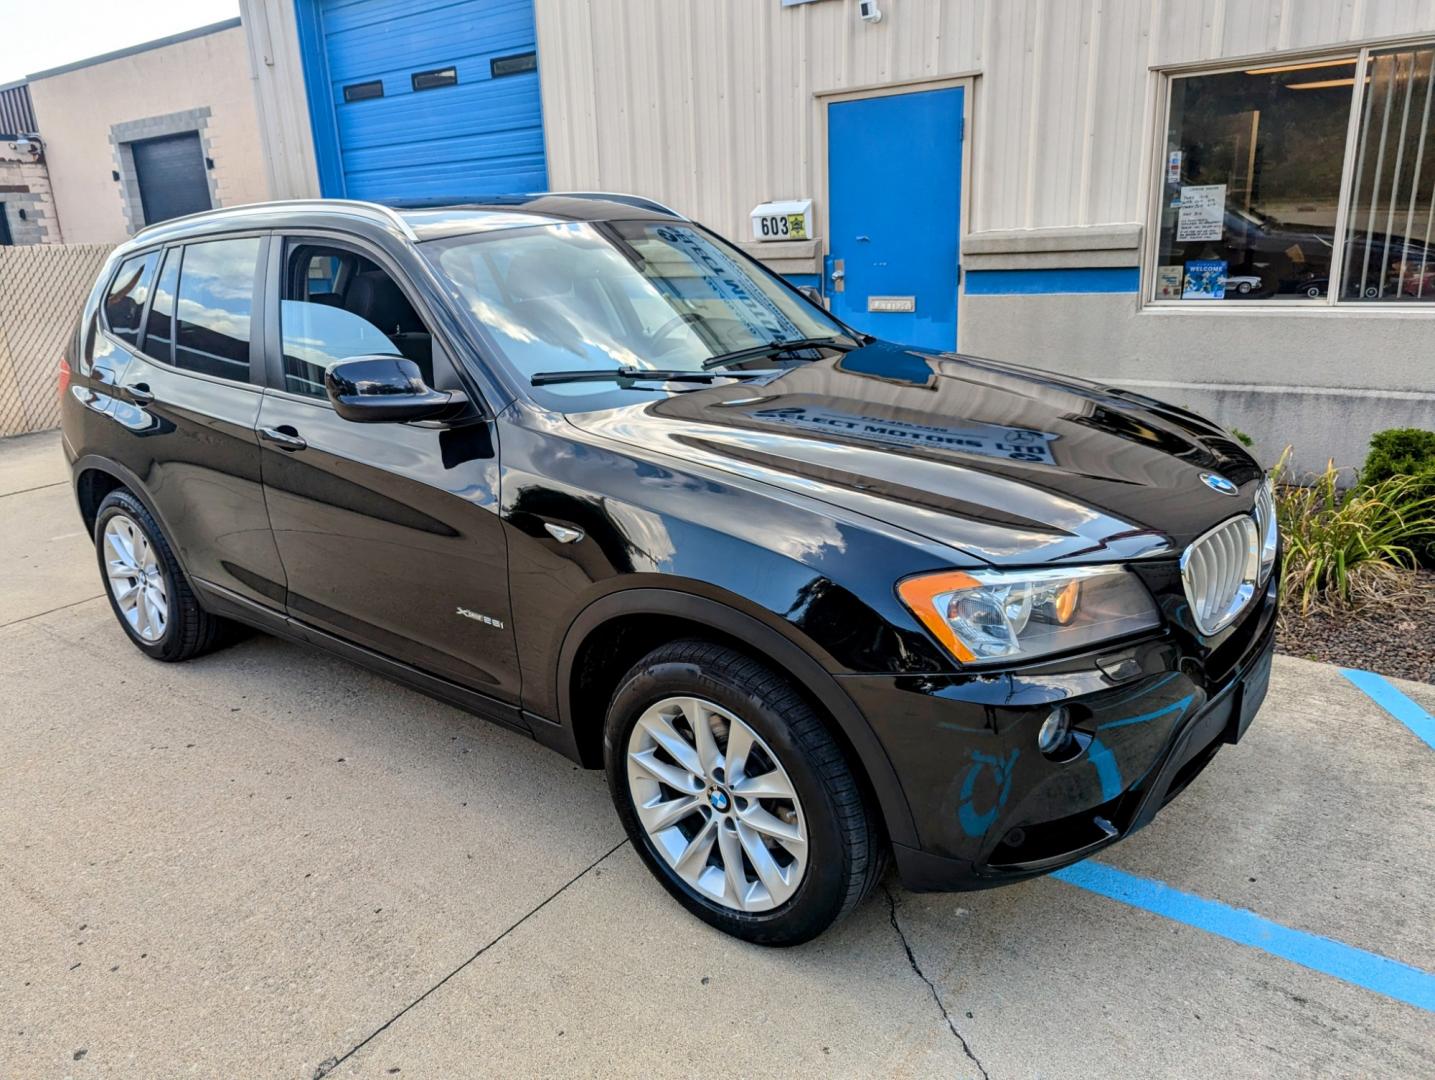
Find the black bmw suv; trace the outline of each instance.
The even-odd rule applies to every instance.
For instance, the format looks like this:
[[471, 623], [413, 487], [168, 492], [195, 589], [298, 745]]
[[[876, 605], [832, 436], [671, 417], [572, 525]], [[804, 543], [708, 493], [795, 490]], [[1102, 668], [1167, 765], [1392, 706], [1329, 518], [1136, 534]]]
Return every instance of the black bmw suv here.
[[525, 734], [608, 776], [617, 813], [654, 876], [690, 911], [726, 932], [767, 945], [807, 941], [859, 903], [892, 861], [911, 889], [974, 889], [1018, 880], [1080, 860], [1144, 825], [1250, 723], [1266, 691], [1273, 640], [1279, 543], [1267, 477], [1221, 429], [1190, 413], [1129, 392], [1010, 365], [893, 345], [857, 332], [718, 236], [662, 206], [626, 195], [555, 194], [409, 209], [342, 201], [291, 202], [216, 211], [148, 228], [113, 253], [90, 295], [60, 370], [64, 447], [118, 625], [151, 658], [178, 662], [221, 645], [239, 623], [332, 651]]

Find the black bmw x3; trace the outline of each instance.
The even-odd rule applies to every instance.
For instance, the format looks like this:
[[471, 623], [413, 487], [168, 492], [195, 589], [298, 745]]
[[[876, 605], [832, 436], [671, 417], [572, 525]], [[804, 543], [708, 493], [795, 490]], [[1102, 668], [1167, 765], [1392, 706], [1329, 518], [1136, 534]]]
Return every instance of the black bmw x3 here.
[[401, 209], [347, 201], [292, 202], [215, 211], [145, 229], [108, 259], [60, 367], [64, 446], [118, 625], [148, 657], [179, 662], [224, 644], [242, 624], [331, 651], [529, 736], [607, 775], [619, 818], [653, 874], [691, 913], [740, 938], [776, 946], [809, 940], [853, 908], [894, 863], [910, 889], [974, 889], [1016, 881], [1081, 860], [1144, 825], [1249, 725], [1266, 692], [1273, 643], [1279, 541], [1267, 476], [1221, 428], [1184, 410], [1126, 391], [1018, 366], [888, 344], [860, 332], [705, 228], [651, 201], [621, 195], [554, 194]]

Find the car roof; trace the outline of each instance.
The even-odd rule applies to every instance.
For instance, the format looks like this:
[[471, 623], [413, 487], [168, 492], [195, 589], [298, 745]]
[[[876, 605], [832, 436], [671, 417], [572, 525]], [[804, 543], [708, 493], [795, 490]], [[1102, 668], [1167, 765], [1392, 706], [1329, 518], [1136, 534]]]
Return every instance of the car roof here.
[[377, 202], [342, 199], [309, 199], [266, 202], [213, 210], [177, 218], [141, 229], [123, 248], [130, 249], [238, 228], [264, 229], [303, 226], [333, 226], [341, 217], [397, 232], [414, 242], [499, 229], [577, 221], [628, 220], [685, 220], [678, 213], [656, 201], [639, 196], [601, 192], [552, 192], [472, 198], [429, 198], [405, 201]]

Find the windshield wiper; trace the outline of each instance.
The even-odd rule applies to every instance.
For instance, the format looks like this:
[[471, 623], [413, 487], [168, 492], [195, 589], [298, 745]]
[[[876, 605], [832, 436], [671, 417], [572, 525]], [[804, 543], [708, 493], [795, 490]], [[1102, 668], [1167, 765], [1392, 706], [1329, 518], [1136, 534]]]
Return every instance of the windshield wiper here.
[[637, 380], [708, 383], [725, 378], [754, 378], [772, 373], [763, 371], [748, 371], [736, 372], [700, 370], [652, 369], [629, 366], [621, 366], [613, 369], [581, 369], [535, 373], [531, 376], [530, 383], [536, 386], [558, 383], [596, 381]]
[[753, 358], [774, 356], [809, 349], [824, 347], [847, 351], [857, 348], [858, 344], [850, 339], [843, 340], [840, 335], [824, 338], [814, 338], [775, 342], [771, 342], [718, 355], [707, 360], [702, 364], [705, 371]]

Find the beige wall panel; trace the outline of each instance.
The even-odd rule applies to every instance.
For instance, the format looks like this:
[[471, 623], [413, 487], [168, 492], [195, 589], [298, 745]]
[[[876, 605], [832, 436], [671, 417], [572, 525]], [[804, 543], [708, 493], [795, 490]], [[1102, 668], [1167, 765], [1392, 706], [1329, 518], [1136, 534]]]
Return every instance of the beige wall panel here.
[[117, 243], [128, 237], [119, 184], [110, 175], [117, 165], [109, 134], [112, 125], [204, 107], [211, 109], [206, 134], [213, 143], [214, 175], [220, 205], [234, 205], [269, 198], [244, 29], [237, 27], [32, 81], [31, 93], [39, 127], [43, 134], [54, 197], [67, 243]]

